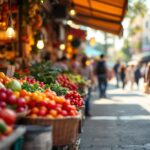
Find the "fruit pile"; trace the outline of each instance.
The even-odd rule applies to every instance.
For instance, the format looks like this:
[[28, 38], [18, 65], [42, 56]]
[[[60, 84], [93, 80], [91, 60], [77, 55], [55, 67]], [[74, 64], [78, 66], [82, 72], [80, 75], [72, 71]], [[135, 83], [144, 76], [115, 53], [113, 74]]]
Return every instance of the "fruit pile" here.
[[0, 72], [0, 82], [5, 85], [6, 83], [10, 81], [10, 78], [6, 76], [5, 75], [3, 72]]
[[8, 109], [0, 109], [0, 141], [4, 139], [13, 132], [13, 126], [16, 120], [16, 115], [12, 110]]
[[42, 92], [37, 92], [31, 93], [26, 91], [25, 95], [26, 95], [25, 97], [27, 101], [28, 106], [31, 111], [29, 115], [31, 117], [38, 117], [55, 118], [62, 118], [68, 116], [77, 116], [78, 114], [78, 113], [75, 106], [72, 106], [69, 101], [62, 97], [57, 96], [55, 93], [49, 90], [44, 91], [46, 92], [40, 93]]
[[[24, 112], [28, 108], [30, 112], [29, 116], [34, 117], [39, 117], [58, 118], [62, 118], [68, 116], [76, 116], [78, 115], [77, 108], [82, 106], [84, 104], [83, 100], [80, 95], [80, 94], [77, 93], [78, 86], [71, 81], [67, 76], [68, 75], [61, 74], [57, 76], [57, 83], [49, 85], [47, 85], [42, 82], [40, 82], [31, 77], [26, 77], [23, 79], [18, 80], [10, 78], [9, 78], [2, 73], [0, 73], [0, 79], [7, 80], [4, 85], [2, 84], [0, 88], [0, 108], [8, 108], [8, 107], [16, 111], [17, 112]], [[70, 90], [68, 93], [66, 92]], [[64, 97], [61, 96], [66, 96]]]
[[70, 100], [71, 105], [76, 105], [74, 106], [80, 107], [84, 105], [84, 102], [82, 98], [79, 93], [78, 93], [75, 91], [70, 91], [72, 92], [68, 92], [65, 96], [66, 99], [69, 100]]
[[17, 112], [23, 112], [25, 111], [27, 106], [26, 101], [23, 97], [20, 97], [19, 92], [13, 92], [12, 90], [4, 88], [0, 88], [0, 109], [4, 108], [8, 108], [8, 107], [16, 111]]
[[44, 88], [45, 85], [44, 82], [37, 81], [35, 78], [31, 77], [27, 77], [23, 78], [23, 80], [30, 84], [35, 84], [35, 83], [39, 85], [41, 88]]
[[78, 88], [78, 86], [76, 84], [72, 83], [72, 82], [66, 75], [62, 74], [61, 74], [57, 76], [57, 79], [56, 79], [59, 84], [63, 87], [67, 88], [72, 91], [76, 91]]

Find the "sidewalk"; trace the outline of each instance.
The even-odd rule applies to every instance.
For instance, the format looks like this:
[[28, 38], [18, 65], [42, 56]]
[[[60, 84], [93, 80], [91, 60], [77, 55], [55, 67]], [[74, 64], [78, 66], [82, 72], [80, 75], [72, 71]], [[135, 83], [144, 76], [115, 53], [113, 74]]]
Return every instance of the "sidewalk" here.
[[150, 97], [136, 91], [132, 92], [133, 91], [124, 91], [121, 89], [115, 89], [112, 85], [111, 88], [108, 92], [109, 99], [98, 99], [98, 93], [93, 93], [92, 103], [91, 110], [92, 117], [87, 119], [86, 120], [84, 126], [84, 131], [82, 135], [81, 150], [150, 150]]

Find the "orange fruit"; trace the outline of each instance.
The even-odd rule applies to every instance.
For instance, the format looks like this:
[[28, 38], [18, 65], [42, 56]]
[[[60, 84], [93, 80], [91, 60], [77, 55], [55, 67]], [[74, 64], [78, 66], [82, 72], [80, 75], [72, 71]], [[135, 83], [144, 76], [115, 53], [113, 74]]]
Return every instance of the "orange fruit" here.
[[7, 126], [7, 128], [4, 134], [6, 135], [10, 135], [13, 131], [13, 128], [11, 126]]
[[26, 96], [24, 97], [27, 103], [28, 102], [29, 102], [31, 98], [29, 97], [31, 96]]
[[47, 114], [49, 115], [46, 115], [46, 119], [47, 118], [51, 119], [54, 118], [51, 114]]
[[58, 114], [59, 113], [55, 110], [53, 109], [49, 111], [49, 115], [50, 114], [54, 117], [56, 117]]
[[18, 91], [14, 92], [14, 95], [18, 98], [20, 96], [20, 92], [16, 92]]
[[41, 106], [40, 109], [40, 110], [44, 110], [47, 111], [47, 108], [45, 106]]
[[39, 108], [35, 107], [33, 109], [32, 107], [31, 113], [34, 114], [38, 114], [39, 112]]
[[24, 97], [25, 96], [27, 95], [27, 91], [23, 89], [20, 91], [20, 96]]
[[6, 76], [3, 72], [0, 72], [0, 78], [4, 79]]
[[35, 118], [39, 117], [35, 114], [31, 114], [30, 117]]
[[59, 114], [57, 117], [58, 118], [64, 118], [64, 116]]

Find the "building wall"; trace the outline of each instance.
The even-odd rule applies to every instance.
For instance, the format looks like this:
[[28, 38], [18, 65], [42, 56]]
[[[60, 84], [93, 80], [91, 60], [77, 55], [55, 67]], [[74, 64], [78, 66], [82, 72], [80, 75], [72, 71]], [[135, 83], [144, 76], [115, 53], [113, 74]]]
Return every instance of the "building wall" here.
[[137, 16], [132, 24], [131, 29], [136, 28], [134, 27], [138, 27], [142, 29], [141, 30], [135, 34], [134, 34], [131, 36], [129, 38], [131, 45], [130, 44], [131, 50], [131, 51], [133, 54], [137, 54], [141, 52], [142, 50], [141, 49], [142, 39], [143, 35], [142, 37], [143, 33], [142, 34], [143, 30], [143, 26], [142, 26], [144, 18], [139, 15], [140, 16]]
[[142, 51], [150, 51], [150, 14], [146, 15], [144, 18], [143, 25], [142, 40]]

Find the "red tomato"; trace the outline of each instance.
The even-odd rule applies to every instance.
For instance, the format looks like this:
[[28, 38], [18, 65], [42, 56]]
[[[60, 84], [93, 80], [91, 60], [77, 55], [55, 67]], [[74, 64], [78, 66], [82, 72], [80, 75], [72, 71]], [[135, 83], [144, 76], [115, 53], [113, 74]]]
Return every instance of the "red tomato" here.
[[77, 114], [77, 112], [73, 110], [71, 110], [69, 114], [72, 116], [76, 116]]
[[47, 111], [45, 110], [41, 110], [43, 109], [39, 110], [39, 111], [38, 115], [41, 116], [45, 116]]
[[61, 115], [63, 116], [67, 116], [68, 114], [66, 110], [62, 110]]
[[55, 101], [49, 101], [47, 104], [47, 108], [51, 109], [55, 109], [56, 108], [56, 104]]
[[14, 124], [16, 120], [16, 116], [15, 112], [9, 109], [3, 109], [1, 110], [0, 111], [0, 118], [1, 118], [9, 125], [10, 125]]
[[62, 112], [62, 108], [57, 106], [56, 109], [59, 114], [63, 113]]
[[45, 101], [41, 101], [40, 104], [40, 106], [47, 106], [47, 102]]

